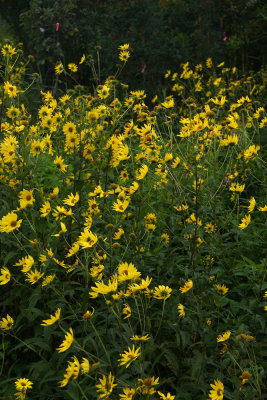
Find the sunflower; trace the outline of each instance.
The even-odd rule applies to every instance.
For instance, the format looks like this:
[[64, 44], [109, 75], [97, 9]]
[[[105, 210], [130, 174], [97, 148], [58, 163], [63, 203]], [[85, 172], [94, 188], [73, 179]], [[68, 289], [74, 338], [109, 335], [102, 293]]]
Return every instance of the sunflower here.
[[55, 67], [55, 71], [57, 75], [59, 75], [64, 72], [64, 68], [62, 63], [58, 63]]
[[59, 353], [62, 352], [66, 351], [72, 344], [74, 339], [73, 332], [72, 328], [69, 328], [69, 333], [68, 331], [65, 335], [65, 339], [60, 346], [56, 349]]
[[13, 318], [8, 314], [7, 314], [6, 318], [3, 317], [0, 321], [0, 328], [4, 330], [8, 330], [12, 329], [14, 322]]
[[98, 239], [97, 235], [94, 234], [88, 229], [86, 227], [79, 237], [77, 243], [85, 249], [87, 248], [91, 248], [98, 240]]
[[119, 394], [120, 398], [120, 400], [131, 400], [133, 396], [136, 392], [136, 389], [132, 388], [131, 388], [125, 387], [127, 388], [123, 388], [123, 394]]
[[44, 326], [49, 326], [53, 324], [57, 321], [59, 320], [60, 316], [61, 308], [58, 308], [55, 313], [55, 315], [50, 315], [50, 319], [44, 320], [43, 320], [41, 325]]
[[171, 288], [167, 286], [159, 285], [158, 287], [154, 288], [154, 290], [153, 297], [157, 299], [161, 299], [165, 300], [169, 298], [171, 294], [172, 289]]
[[149, 334], [148, 334], [141, 336], [135, 335], [130, 338], [132, 341], [146, 341], [150, 339], [150, 338]]
[[68, 361], [68, 365], [66, 369], [66, 371], [64, 375], [64, 379], [62, 381], [58, 382], [59, 387], [65, 387], [69, 382], [70, 381], [76, 380], [79, 374], [80, 370], [80, 364], [78, 360], [74, 355], [73, 357], [73, 361]]
[[189, 280], [185, 282], [184, 286], [179, 288], [179, 290], [183, 293], [185, 293], [190, 290], [193, 286], [193, 282], [190, 278]]
[[231, 335], [231, 331], [226, 331], [226, 332], [220, 335], [218, 335], [217, 340], [217, 342], [224, 342], [229, 339], [230, 335]]
[[11, 278], [11, 276], [10, 272], [7, 267], [3, 267], [2, 269], [1, 267], [0, 283], [0, 285], [3, 285], [9, 282]]
[[69, 63], [68, 66], [69, 70], [73, 72], [77, 72], [78, 69], [77, 65], [73, 63]]
[[244, 229], [250, 224], [251, 220], [251, 215], [250, 214], [246, 215], [243, 219], [242, 217], [241, 222], [239, 225], [239, 229]]
[[133, 263], [132, 263], [122, 262], [124, 263], [120, 263], [118, 267], [118, 279], [119, 283], [121, 283], [127, 280], [136, 280], [141, 274], [136, 268]]
[[114, 210], [118, 212], [124, 212], [128, 206], [129, 204], [130, 199], [126, 199], [122, 200], [118, 199], [116, 200], [118, 201], [113, 203], [113, 208], [112, 206], [113, 210]]
[[20, 110], [17, 108], [13, 106], [11, 106], [11, 107], [7, 109], [7, 113], [6, 113], [8, 117], [12, 119], [17, 118], [18, 118], [20, 114]]
[[96, 391], [101, 393], [100, 394], [98, 398], [99, 400], [108, 398], [109, 396], [112, 392], [114, 387], [118, 385], [113, 383], [115, 378], [110, 372], [108, 378], [104, 375], [102, 375], [102, 378], [99, 378], [99, 384], [96, 385]]
[[180, 318], [184, 318], [185, 316], [184, 306], [182, 304], [178, 304], [177, 308], [179, 315]]
[[75, 134], [76, 132], [76, 126], [75, 124], [71, 122], [67, 122], [63, 127], [63, 131], [65, 135], [70, 134]]
[[224, 284], [220, 285], [222, 284], [218, 284], [216, 285], [217, 291], [217, 293], [221, 295], [225, 295], [228, 291], [229, 290]]
[[214, 380], [214, 384], [210, 384], [210, 385], [212, 389], [209, 393], [209, 398], [212, 400], [223, 400], [224, 387], [223, 383], [219, 380]]
[[16, 390], [25, 394], [27, 389], [33, 388], [32, 387], [33, 384], [29, 379], [25, 378], [20, 378], [15, 381]]
[[33, 196], [33, 190], [28, 191], [30, 190], [23, 189], [19, 194], [19, 198], [20, 206], [21, 209], [25, 208], [30, 205], [32, 205], [35, 201], [34, 197]]
[[56, 157], [54, 161], [55, 166], [62, 172], [65, 173], [67, 169], [68, 165], [66, 164], [64, 164], [64, 159], [60, 156], [56, 156]]
[[141, 354], [141, 347], [139, 347], [136, 349], [135, 350], [135, 345], [133, 345], [132, 350], [129, 346], [128, 348], [128, 352], [126, 349], [123, 353], [120, 354], [121, 358], [117, 360], [121, 363], [119, 363], [120, 366], [125, 365], [127, 369], [128, 368], [130, 364], [138, 358]]
[[33, 140], [31, 144], [31, 146], [30, 153], [34, 155], [34, 156], [38, 155], [43, 151], [44, 145], [41, 140]]
[[11, 98], [13, 98], [17, 96], [18, 92], [17, 86], [13, 85], [7, 81], [7, 82], [4, 83], [4, 90], [5, 94], [6, 94]]
[[130, 55], [130, 52], [127, 50], [124, 50], [120, 51], [119, 55], [119, 59], [124, 62], [125, 62], [129, 59]]
[[41, 208], [40, 209], [41, 217], [44, 217], [48, 215], [51, 211], [51, 205], [49, 201], [45, 201]]
[[44, 274], [45, 273], [40, 273], [39, 271], [35, 269], [34, 271], [31, 271], [26, 274], [27, 275], [27, 279], [25, 279], [31, 283], [31, 284], [35, 284]]
[[9, 213], [0, 220], [0, 232], [4, 232], [8, 233], [20, 227], [21, 223], [22, 223], [22, 219], [18, 221], [18, 217], [16, 213], [12, 211], [12, 212]]

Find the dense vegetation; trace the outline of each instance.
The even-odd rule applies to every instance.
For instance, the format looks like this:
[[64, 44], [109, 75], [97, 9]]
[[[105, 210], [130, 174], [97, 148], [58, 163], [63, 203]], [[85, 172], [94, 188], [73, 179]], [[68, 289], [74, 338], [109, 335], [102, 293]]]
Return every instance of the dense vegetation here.
[[[1, 399], [139, 399], [183, 400], [200, 399], [262, 399], [266, 393], [266, 281], [266, 125], [266, 68], [245, 75], [234, 67], [209, 59], [195, 65], [185, 62], [175, 69], [167, 70], [162, 78], [165, 89], [148, 98], [142, 87], [133, 89], [119, 78], [127, 69], [133, 46], [126, 43], [108, 55], [113, 58], [113, 72], [103, 80], [97, 62], [81, 52], [77, 62], [58, 62], [53, 68], [53, 90], [41, 90], [40, 75], [32, 74], [32, 57], [25, 59], [20, 46], [1, 44], [0, 216], [1, 354]], [[80, 72], [93, 76], [96, 88], [89, 90], [79, 84], [64, 92], [64, 81], [76, 80]]]

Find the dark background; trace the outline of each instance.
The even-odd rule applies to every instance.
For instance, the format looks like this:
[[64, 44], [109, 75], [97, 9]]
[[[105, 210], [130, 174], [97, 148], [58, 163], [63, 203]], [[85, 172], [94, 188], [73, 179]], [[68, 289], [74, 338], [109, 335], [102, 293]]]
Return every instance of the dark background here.
[[[92, 55], [95, 60], [97, 53], [96, 49], [100, 47], [101, 73], [102, 80], [115, 72], [117, 60], [118, 46], [129, 42], [133, 51], [127, 66], [123, 71], [121, 79], [133, 89], [146, 89], [148, 92], [162, 86], [164, 74], [168, 68], [174, 72], [178, 70], [180, 63], [188, 61], [194, 64], [205, 61], [207, 57], [212, 57], [214, 63], [224, 61], [229, 66], [237, 66], [242, 72], [259, 69], [266, 61], [266, 51], [267, 35], [266, 31], [267, 13], [267, 4], [265, 0], [108, 0], [0, 0], [0, 11], [2, 18], [0, 29], [1, 42], [7, 37], [23, 43], [25, 52], [34, 56], [33, 68], [40, 74], [43, 86], [52, 87], [55, 79], [54, 66], [57, 61], [62, 61], [65, 65], [69, 62], [78, 62], [83, 53]], [[75, 78], [81, 85], [90, 85], [91, 75], [86, 67], [82, 66]], [[56, 31], [56, 22], [59, 22], [59, 30]]]

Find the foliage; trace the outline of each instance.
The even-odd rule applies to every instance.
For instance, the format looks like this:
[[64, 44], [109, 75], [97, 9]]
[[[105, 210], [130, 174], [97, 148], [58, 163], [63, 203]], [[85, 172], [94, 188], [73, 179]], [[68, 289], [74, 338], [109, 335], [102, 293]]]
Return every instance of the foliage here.
[[211, 59], [195, 66], [185, 63], [179, 69], [165, 72], [166, 95], [159, 94], [148, 104], [145, 90], [131, 90], [119, 78], [131, 53], [131, 45], [120, 45], [117, 72], [102, 81], [93, 59], [80, 55], [78, 63], [56, 64], [54, 81], [62, 88], [64, 79], [74, 79], [78, 71], [90, 67], [97, 86], [90, 94], [80, 85], [65, 93], [41, 90], [42, 104], [29, 114], [26, 101], [30, 92], [26, 65], [20, 64], [21, 50], [8, 45], [2, 46], [1, 75], [1, 153], [0, 275], [2, 312], [0, 321], [2, 364], [1, 388], [6, 399], [129, 399], [135, 398], [168, 399], [261, 399], [266, 390], [266, 343], [264, 339], [266, 304], [266, 243], [263, 236], [266, 231], [266, 132], [267, 120], [264, 101], [266, 97], [266, 69], [242, 76], [237, 69], [215, 64]]

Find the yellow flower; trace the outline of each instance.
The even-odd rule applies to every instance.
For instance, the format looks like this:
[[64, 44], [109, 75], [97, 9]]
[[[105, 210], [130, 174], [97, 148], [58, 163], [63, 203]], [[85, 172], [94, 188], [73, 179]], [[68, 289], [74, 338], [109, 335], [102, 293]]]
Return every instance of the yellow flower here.
[[249, 214], [243, 218], [242, 219], [240, 225], [239, 223], [239, 228], [242, 229], [244, 229], [250, 224], [251, 220], [251, 215]]
[[210, 385], [212, 389], [209, 393], [209, 398], [212, 400], [223, 400], [224, 387], [223, 383], [219, 380], [214, 380], [214, 384], [210, 384]]
[[49, 196], [50, 200], [51, 200], [57, 197], [57, 196], [59, 192], [59, 188], [57, 187], [55, 187], [52, 192], [51, 192]]
[[163, 107], [168, 109], [169, 108], [173, 108], [174, 106], [174, 99], [171, 97], [170, 99], [166, 99], [165, 102], [161, 103], [161, 104]]
[[114, 202], [112, 207], [113, 209], [114, 210], [118, 212], [124, 212], [128, 206], [130, 201], [128, 198], [126, 199], [122, 199], [124, 200], [117, 199], [117, 202]]
[[79, 237], [77, 241], [77, 243], [85, 249], [87, 248], [91, 248], [98, 240], [98, 239], [97, 235], [94, 234], [88, 229], [86, 227]]
[[33, 190], [28, 191], [30, 190], [23, 189], [19, 194], [20, 209], [21, 208], [26, 208], [27, 206], [32, 205], [35, 201], [35, 200], [33, 196]]
[[49, 201], [45, 201], [41, 208], [40, 209], [41, 217], [45, 217], [46, 216], [50, 213], [51, 209], [51, 205], [50, 205]]
[[262, 207], [257, 208], [260, 210], [258, 211], [265, 212], [267, 211], [267, 205], [265, 205]]
[[210, 233], [208, 234], [215, 232], [216, 230], [215, 226], [213, 224], [209, 223], [208, 222], [205, 226], [205, 232]]
[[68, 165], [66, 164], [64, 164], [64, 159], [60, 156], [56, 156], [55, 160], [54, 161], [55, 166], [62, 172], [66, 172]]
[[238, 137], [235, 133], [234, 135], [227, 135], [227, 137], [223, 139], [221, 139], [220, 144], [222, 146], [236, 145], [238, 142]]
[[242, 379], [241, 386], [243, 386], [249, 379], [252, 375], [249, 373], [250, 372], [245, 370], [239, 377], [239, 379]]
[[69, 63], [68, 66], [68, 68], [71, 70], [69, 71], [76, 72], [78, 69], [77, 65], [73, 63]]
[[167, 233], [163, 233], [161, 236], [161, 241], [164, 245], [165, 244], [169, 243], [170, 239], [168, 234]]
[[121, 228], [119, 228], [117, 232], [116, 231], [113, 237], [114, 240], [119, 240], [122, 236], [124, 234], [124, 230]]
[[3, 285], [9, 282], [11, 278], [11, 276], [10, 272], [7, 267], [3, 267], [2, 269], [1, 267], [0, 283], [0, 285]]
[[68, 361], [68, 365], [66, 369], [66, 371], [64, 375], [64, 379], [62, 381], [58, 382], [59, 387], [65, 387], [69, 382], [70, 381], [76, 380], [79, 374], [80, 370], [80, 364], [78, 360], [74, 355], [73, 357], [73, 361]]
[[178, 212], [185, 211], [188, 209], [188, 205], [185, 205], [183, 204], [178, 207], [174, 206], [174, 207]]
[[68, 197], [68, 198], [63, 200], [63, 203], [70, 206], [74, 206], [79, 200], [79, 194], [77, 193], [76, 192], [75, 196], [71, 193]]
[[246, 163], [251, 159], [253, 160], [257, 155], [258, 151], [260, 150], [260, 146], [258, 145], [251, 145], [250, 147], [243, 152], [243, 157]]
[[24, 394], [25, 394], [27, 389], [31, 389], [33, 384], [29, 379], [25, 378], [20, 378], [15, 381], [15, 383], [16, 389]]
[[55, 274], [51, 275], [49, 275], [43, 280], [42, 285], [42, 286], [46, 286], [50, 284], [54, 279], [55, 278]]
[[173, 400], [175, 399], [175, 395], [172, 396], [168, 391], [167, 395], [164, 395], [162, 392], [158, 391], [158, 393], [162, 400]]
[[159, 379], [160, 378], [156, 378], [152, 377], [151, 378], [139, 379], [137, 380], [142, 384], [138, 388], [143, 395], [151, 395], [155, 393], [154, 385], [158, 385]]
[[1, 51], [4, 57], [8, 56], [12, 58], [13, 55], [17, 53], [15, 48], [12, 48], [12, 46], [8, 44], [4, 44], [1, 50]]
[[30, 272], [26, 274], [27, 277], [26, 281], [28, 281], [32, 284], [35, 284], [44, 274], [45, 273], [41, 273], [35, 269], [34, 271], [30, 271]]
[[119, 55], [119, 59], [124, 62], [125, 62], [129, 59], [130, 55], [130, 52], [127, 50], [124, 50], [120, 51]]
[[221, 96], [220, 98], [211, 99], [212, 102], [217, 105], [222, 106], [224, 105], [226, 101], [227, 101], [225, 96]]
[[8, 117], [12, 119], [17, 118], [18, 118], [20, 114], [20, 110], [19, 109], [14, 107], [15, 106], [11, 106], [11, 107], [7, 109], [7, 113], [6, 113]]
[[184, 306], [182, 304], [178, 304], [177, 308], [179, 315], [180, 318], [184, 318], [185, 316]]
[[67, 216], [72, 214], [72, 210], [71, 209], [68, 211], [64, 208], [66, 207], [57, 206], [52, 215], [57, 219], [55, 220], [60, 220], [66, 217]]
[[120, 50], [129, 50], [130, 46], [129, 44], [123, 44], [125, 45], [121, 45], [117, 48]]
[[11, 98], [13, 98], [17, 96], [18, 92], [17, 86], [13, 85], [7, 81], [7, 82], [4, 83], [4, 90], [5, 94], [6, 94]]
[[248, 209], [249, 213], [253, 211], [256, 205], [256, 201], [254, 197], [252, 197], [249, 202], [249, 204]]
[[115, 292], [117, 289], [118, 285], [118, 281], [116, 277], [113, 277], [113, 278], [109, 280], [107, 285], [102, 282], [96, 282], [96, 287], [91, 287], [92, 292], [89, 293], [91, 297], [96, 297], [95, 295], [101, 294], [106, 295], [104, 294], [108, 294], [113, 291]]
[[136, 349], [135, 350], [135, 345], [133, 345], [132, 350], [129, 346], [128, 348], [128, 352], [126, 349], [123, 353], [120, 354], [121, 358], [117, 360], [120, 362], [119, 365], [125, 365], [126, 368], [128, 368], [130, 364], [138, 358], [141, 354], [141, 347], [139, 347]]
[[150, 337], [147, 333], [146, 335], [142, 336], [135, 335], [130, 338], [132, 341], [146, 341], [150, 339]]
[[45, 320], [41, 321], [44, 322], [40, 325], [44, 326], [48, 326], [53, 325], [58, 319], [59, 321], [60, 316], [61, 308], [58, 308], [56, 311], [54, 316], [52, 315], [50, 315], [50, 319]]
[[131, 309], [129, 305], [128, 304], [124, 304], [124, 309], [123, 307], [122, 313], [125, 314], [124, 320], [125, 319], [126, 319], [130, 317], [131, 315]]
[[129, 175], [127, 170], [125, 169], [121, 171], [120, 175], [120, 179], [124, 182], [128, 179], [129, 179]]
[[224, 285], [218, 284], [216, 285], [217, 291], [218, 294], [225, 295], [227, 293], [229, 289], [223, 284]]
[[153, 297], [157, 299], [163, 299], [165, 300], [169, 298], [171, 294], [172, 290], [171, 288], [167, 286], [159, 285], [158, 287], [154, 288], [154, 290]]
[[0, 232], [5, 232], [7, 233], [11, 232], [16, 229], [19, 228], [22, 222], [22, 218], [21, 220], [17, 220], [18, 218], [17, 214], [13, 211], [9, 213], [0, 220]]
[[104, 375], [101, 376], [103, 377], [99, 379], [99, 383], [100, 384], [96, 385], [96, 391], [101, 393], [98, 398], [99, 399], [107, 399], [112, 392], [114, 387], [118, 385], [113, 383], [115, 378], [110, 372], [108, 378]]
[[21, 266], [23, 267], [22, 270], [23, 273], [27, 273], [30, 270], [34, 263], [34, 260], [32, 256], [31, 255], [27, 255], [29, 256], [24, 257], [18, 261], [15, 265], [16, 266]]
[[65, 335], [65, 339], [62, 343], [56, 350], [60, 353], [66, 351], [72, 344], [74, 339], [73, 332], [72, 328], [69, 328], [69, 333], [68, 331]]
[[179, 290], [183, 293], [185, 293], [190, 290], [193, 286], [193, 281], [190, 279], [186, 281], [183, 287], [180, 287]]
[[221, 335], [218, 335], [217, 340], [217, 342], [223, 342], [229, 339], [230, 335], [231, 335], [231, 331], [227, 331]]
[[92, 311], [87, 310], [83, 315], [83, 320], [86, 320], [90, 317], [92, 317], [95, 311], [94, 307], [90, 307], [92, 308]]
[[152, 278], [149, 278], [147, 275], [146, 279], [142, 279], [140, 284], [135, 283], [129, 286], [129, 290], [133, 292], [135, 292], [139, 290], [143, 290], [147, 289], [147, 288], [150, 284], [152, 280]]
[[61, 64], [63, 63], [58, 63], [55, 67], [55, 71], [58, 76], [60, 74], [63, 73], [64, 69], [63, 65]]
[[84, 63], [85, 59], [85, 55], [84, 53], [79, 63], [80, 64]]
[[172, 162], [171, 167], [174, 169], [179, 165], [181, 161], [179, 157], [177, 157], [179, 156], [175, 157], [174, 161]]
[[119, 283], [123, 282], [127, 280], [136, 280], [141, 274], [136, 268], [133, 263], [129, 263], [125, 262], [118, 265], [118, 281]]
[[82, 362], [80, 363], [81, 371], [82, 374], [88, 373], [90, 369], [90, 364], [88, 359], [84, 357], [82, 358]]
[[8, 314], [7, 314], [6, 318], [3, 317], [0, 321], [0, 328], [4, 330], [8, 330], [12, 329], [14, 322], [13, 318]]
[[67, 122], [63, 127], [63, 131], [65, 135], [70, 134], [75, 134], [76, 132], [76, 126], [75, 124], [71, 122]]
[[109, 96], [110, 90], [110, 88], [106, 85], [104, 85], [100, 87], [97, 91], [98, 97], [101, 99], [105, 99]]
[[122, 400], [131, 400], [133, 396], [136, 392], [136, 389], [132, 388], [123, 388], [123, 394], [119, 394], [119, 395], [121, 399]]
[[239, 193], [243, 192], [245, 188], [245, 184], [241, 185], [238, 184], [240, 183], [231, 183], [231, 185], [229, 189], [231, 191], [235, 192], [239, 192]]
[[143, 180], [146, 175], [148, 171], [148, 166], [145, 164], [143, 164], [141, 168], [135, 172], [136, 178], [138, 180]]

